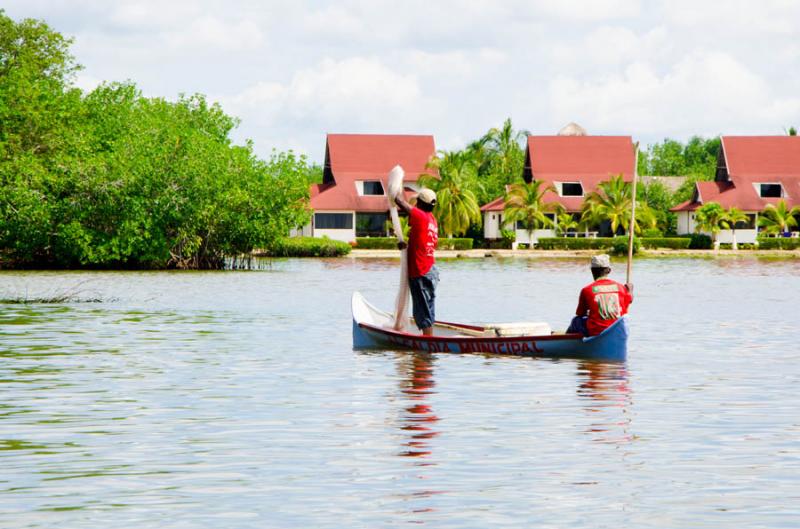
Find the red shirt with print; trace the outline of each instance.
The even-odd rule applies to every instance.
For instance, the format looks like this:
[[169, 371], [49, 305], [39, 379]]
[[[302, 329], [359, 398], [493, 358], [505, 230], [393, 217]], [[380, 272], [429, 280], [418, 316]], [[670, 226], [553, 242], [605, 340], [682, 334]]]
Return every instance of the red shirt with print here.
[[578, 307], [575, 313], [579, 316], [589, 315], [586, 324], [590, 336], [597, 335], [610, 326], [622, 316], [626, 314], [629, 306], [632, 301], [632, 297], [625, 286], [610, 279], [602, 278], [588, 285], [581, 290]]
[[414, 207], [409, 214], [409, 222], [410, 230], [408, 246], [408, 269], [410, 278], [420, 277], [426, 274], [434, 264], [434, 251], [438, 242], [438, 224], [433, 214]]

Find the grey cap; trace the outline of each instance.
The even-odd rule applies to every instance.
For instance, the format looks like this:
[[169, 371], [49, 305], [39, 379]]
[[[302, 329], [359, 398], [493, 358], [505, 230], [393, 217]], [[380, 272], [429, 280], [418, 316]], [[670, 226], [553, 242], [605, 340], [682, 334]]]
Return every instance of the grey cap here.
[[605, 254], [600, 254], [592, 257], [591, 262], [591, 268], [611, 268], [610, 259], [609, 255]]

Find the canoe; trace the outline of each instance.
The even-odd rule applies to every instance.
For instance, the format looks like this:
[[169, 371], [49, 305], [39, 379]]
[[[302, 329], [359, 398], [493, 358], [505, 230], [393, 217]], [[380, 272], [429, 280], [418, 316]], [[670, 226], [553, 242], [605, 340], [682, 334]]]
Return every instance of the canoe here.
[[[406, 349], [429, 352], [464, 353], [482, 353], [519, 356], [574, 358], [605, 361], [622, 361], [626, 360], [628, 331], [626, 317], [622, 317], [600, 335], [589, 337], [576, 333], [561, 333], [541, 332], [543, 327], [549, 331], [549, 327], [544, 324], [490, 324], [474, 325], [436, 321], [434, 325], [434, 336], [427, 336], [393, 329], [394, 316], [375, 307], [356, 291], [352, 297], [353, 335], [353, 349]], [[540, 330], [538, 334], [525, 334], [525, 328]], [[411, 322], [408, 328], [416, 330]], [[515, 329], [523, 334], [514, 333]]]

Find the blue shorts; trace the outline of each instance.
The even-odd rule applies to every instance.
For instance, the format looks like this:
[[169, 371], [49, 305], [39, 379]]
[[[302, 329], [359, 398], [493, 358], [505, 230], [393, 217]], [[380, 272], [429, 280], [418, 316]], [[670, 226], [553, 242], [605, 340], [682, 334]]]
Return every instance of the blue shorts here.
[[421, 330], [433, 326], [435, 319], [435, 292], [439, 279], [438, 268], [434, 265], [425, 275], [418, 277], [409, 279], [409, 287], [412, 299], [413, 310], [413, 314], [417, 327]]
[[590, 336], [587, 327], [587, 316], [575, 316], [572, 320], [566, 332], [569, 333], [579, 333], [585, 336]]

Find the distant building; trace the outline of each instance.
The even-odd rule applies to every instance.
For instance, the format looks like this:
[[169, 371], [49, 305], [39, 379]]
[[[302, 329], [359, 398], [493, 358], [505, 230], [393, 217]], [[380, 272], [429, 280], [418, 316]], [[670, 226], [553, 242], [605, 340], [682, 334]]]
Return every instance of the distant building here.
[[[678, 217], [678, 232], [684, 234], [694, 233], [696, 225], [695, 218], [697, 209], [710, 202], [716, 202], [726, 209], [736, 207], [747, 214], [748, 221], [736, 225], [736, 241], [749, 243], [756, 242], [758, 230], [758, 217], [768, 204], [774, 204], [783, 198], [789, 208], [800, 205], [800, 137], [792, 136], [722, 136], [715, 180], [696, 182], [693, 198], [671, 209]], [[724, 230], [716, 237], [719, 242], [727, 243], [733, 240], [733, 230]]]
[[[597, 189], [598, 184], [610, 180], [612, 176], [621, 174], [626, 182], [632, 181], [635, 168], [635, 154], [631, 136], [588, 136], [580, 126], [570, 123], [556, 136], [529, 136], [527, 140], [526, 156], [523, 177], [526, 182], [541, 181], [547, 186], [552, 185], [556, 192], [547, 192], [543, 198], [545, 203], [559, 203], [566, 211], [577, 216], [581, 211], [586, 196]], [[502, 238], [501, 229], [507, 224], [503, 214], [505, 203], [503, 196], [481, 207], [484, 218], [484, 237], [488, 239]], [[517, 243], [534, 243], [541, 237], [551, 237], [556, 234], [553, 229], [537, 230], [532, 235], [533, 241], [529, 240], [528, 231], [519, 226], [508, 226], [515, 231]], [[555, 214], [550, 216], [555, 222]]]
[[332, 239], [350, 242], [361, 236], [385, 236], [388, 217], [387, 174], [396, 164], [402, 166], [405, 173], [404, 186], [409, 190], [416, 190], [418, 177], [423, 173], [438, 174], [435, 170], [426, 170], [426, 165], [435, 154], [434, 137], [429, 135], [331, 134], [327, 134], [323, 183], [312, 185], [310, 193], [310, 205], [313, 210], [312, 222], [294, 234], [318, 237], [326, 236]]

